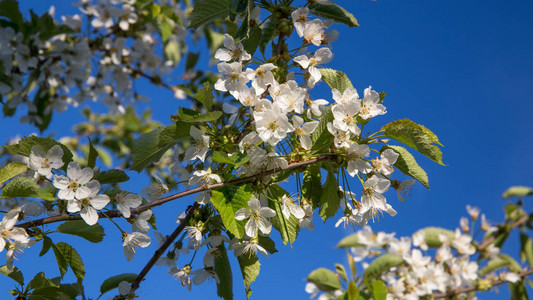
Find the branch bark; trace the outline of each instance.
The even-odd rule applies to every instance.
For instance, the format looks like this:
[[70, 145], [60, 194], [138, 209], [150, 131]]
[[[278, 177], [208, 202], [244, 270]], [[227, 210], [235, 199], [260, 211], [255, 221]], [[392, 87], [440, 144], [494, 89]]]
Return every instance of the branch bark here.
[[[451, 297], [466, 293], [467, 293], [478, 290], [479, 289], [475, 286], [470, 286], [472, 287], [468, 287], [454, 290], [444, 293], [439, 293], [433, 294], [434, 298], [435, 299]], [[533, 274], [533, 269], [529, 269], [516, 274], [520, 277], [525, 277], [529, 275]], [[492, 286], [492, 287], [500, 285], [508, 282], [509, 281], [502, 279], [501, 279], [491, 282]]]
[[[304, 161], [296, 162], [290, 164], [285, 168], [277, 168], [259, 173], [251, 176], [239, 178], [224, 182], [209, 184], [194, 188], [147, 203], [131, 210], [131, 214], [137, 214], [141, 212], [173, 200], [177, 199], [200, 192], [230, 185], [252, 182], [260, 178], [287, 170], [291, 170], [295, 169], [319, 162], [329, 160], [335, 157], [334, 155], [325, 155]], [[64, 212], [63, 214], [56, 216], [39, 219], [15, 225], [15, 227], [28, 228], [58, 222], [70, 220], [80, 220], [82, 215], [78, 214], [71, 215]], [[99, 217], [103, 218], [107, 217], [112, 218], [121, 217], [122, 215], [117, 209], [103, 213], [98, 213]]]
[[138, 275], [136, 279], [131, 283], [131, 290], [134, 291], [139, 287], [140, 283], [148, 273], [157, 261], [173, 242], [183, 230], [187, 225], [190, 219], [195, 212], [198, 208], [199, 204], [195, 202], [193, 206], [189, 210], [187, 214], [183, 220], [182, 220], [178, 226], [160, 247], [156, 251], [152, 257]]

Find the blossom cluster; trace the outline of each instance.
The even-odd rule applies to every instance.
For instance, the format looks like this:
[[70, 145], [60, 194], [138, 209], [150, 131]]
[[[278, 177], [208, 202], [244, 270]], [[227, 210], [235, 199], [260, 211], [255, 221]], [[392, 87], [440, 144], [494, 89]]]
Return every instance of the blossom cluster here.
[[[485, 260], [498, 259], [501, 250], [491, 242], [484, 250], [477, 248], [467, 218], [461, 218], [460, 227], [453, 232], [442, 229], [438, 234], [438, 241], [428, 242], [428, 235], [427, 230], [436, 230], [432, 228], [419, 230], [410, 237], [395, 237], [395, 233], [373, 232], [370, 227], [366, 226], [354, 234], [357, 246], [350, 248], [352, 262], [361, 264], [364, 270], [371, 265], [371, 260], [384, 255], [390, 255], [400, 258], [400, 263], [384, 271], [379, 277], [387, 285], [388, 291], [387, 300], [406, 299], [417, 299], [429, 297], [436, 293], [446, 293], [467, 287], [476, 286], [483, 286], [483, 280], [489, 280], [489, 288], [491, 280], [502, 279], [509, 282], [515, 282], [519, 280], [519, 276], [511, 271], [503, 271], [498, 274], [491, 272], [482, 276], [480, 272], [482, 268], [481, 262]], [[485, 215], [481, 215], [480, 229], [487, 233], [495, 232], [496, 228], [490, 225], [486, 220]], [[479, 218], [479, 208], [467, 206], [467, 210], [473, 223]], [[320, 291], [314, 283], [309, 282], [306, 287], [306, 291], [311, 294], [311, 298], [316, 297]], [[343, 294], [342, 289], [321, 294], [317, 299], [331, 299], [328, 297]]]
[[[95, 4], [87, 0], [78, 2], [80, 14], [61, 16], [60, 20], [53, 20], [55, 28], [62, 28], [50, 34], [39, 33], [26, 36], [10, 27], [0, 27], [0, 71], [10, 80], [0, 81], [0, 98], [6, 98], [6, 108], [12, 111], [25, 104], [29, 113], [21, 118], [21, 122], [31, 122], [39, 125], [44, 124], [40, 114], [49, 115], [52, 111], [63, 112], [70, 106], [76, 107], [88, 100], [105, 104], [111, 112], [124, 113], [128, 100], [145, 100], [146, 98], [134, 91], [133, 81], [140, 74], [156, 77], [160, 77], [173, 71], [176, 63], [163, 57], [153, 49], [162, 46], [156, 28], [139, 22], [139, 9], [134, 0], [98, 0]], [[168, 18], [169, 25], [175, 28], [169, 39], [177, 43], [181, 43], [186, 33], [187, 19], [181, 6], [175, 4], [174, 13], [180, 17], [181, 23], [177, 23]], [[29, 98], [49, 96], [45, 112], [39, 112], [35, 102]], [[85, 22], [90, 22], [91, 26], [97, 34], [90, 38], [83, 31]], [[45, 17], [53, 19], [56, 10], [52, 7]], [[95, 56], [98, 62], [94, 63]]]

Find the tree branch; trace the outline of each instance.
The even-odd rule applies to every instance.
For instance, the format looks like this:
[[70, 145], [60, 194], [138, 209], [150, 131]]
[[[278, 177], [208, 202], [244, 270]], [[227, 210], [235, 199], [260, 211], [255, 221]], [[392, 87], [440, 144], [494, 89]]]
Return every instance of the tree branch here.
[[[478, 290], [479, 289], [475, 286], [471, 286], [471, 287], [462, 288], [454, 290], [444, 293], [437, 293], [432, 295], [436, 299], [440, 298], [444, 298], [456, 296], [462, 294], [467, 293]], [[525, 270], [516, 274], [520, 277], [525, 277], [529, 275], [533, 274], [533, 269], [528, 269], [530, 270]], [[494, 281], [491, 283], [492, 287], [500, 285], [508, 282], [509, 281], [503, 279], [499, 279], [499, 280]]]
[[[230, 185], [234, 185], [243, 183], [252, 182], [263, 177], [284, 171], [296, 169], [308, 165], [323, 161], [329, 160], [335, 157], [334, 155], [324, 155], [309, 160], [291, 163], [285, 168], [277, 168], [259, 173], [251, 176], [239, 178], [225, 182], [209, 184], [194, 188], [147, 203], [131, 210], [131, 214], [137, 214], [141, 212], [173, 200], [204, 191], [222, 187]], [[70, 215], [64, 212], [63, 214], [56, 216], [39, 219], [15, 225], [15, 227], [28, 228], [58, 222], [70, 220], [77, 220], [81, 219], [81, 215], [79, 214]], [[121, 217], [122, 215], [118, 209], [106, 212], [97, 214], [102, 218], [107, 217], [112, 218]]]
[[[498, 234], [491, 236], [485, 240], [480, 243], [478, 247], [479, 250], [482, 250], [489, 246], [501, 233], [499, 234]], [[510, 230], [516, 227], [523, 225], [528, 221], [529, 217], [530, 216], [526, 215], [524, 216], [513, 223], [510, 226], [509, 230]]]
[[195, 213], [199, 206], [199, 205], [196, 201], [193, 206], [189, 208], [189, 210], [187, 214], [183, 220], [181, 220], [180, 224], [166, 240], [156, 251], [152, 257], [138, 275], [136, 279], [131, 283], [131, 291], [135, 291], [139, 287], [140, 283], [151, 269], [157, 261], [183, 230], [188, 223], [193, 214]]

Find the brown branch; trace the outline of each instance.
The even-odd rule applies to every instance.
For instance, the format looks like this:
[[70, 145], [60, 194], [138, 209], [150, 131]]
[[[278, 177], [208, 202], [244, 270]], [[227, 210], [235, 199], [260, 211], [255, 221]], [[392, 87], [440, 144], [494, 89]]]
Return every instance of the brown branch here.
[[[492, 242], [494, 242], [497, 237], [504, 233], [500, 233], [492, 236], [481, 242], [478, 247], [478, 250], [482, 250], [489, 246]], [[526, 215], [524, 216], [513, 223], [510, 226], [509, 230], [510, 230], [516, 227], [524, 225], [528, 220], [530, 216]]]
[[[262, 177], [288, 170], [296, 169], [304, 166], [334, 158], [336, 156], [326, 155], [304, 161], [296, 162], [290, 164], [285, 168], [277, 168], [259, 173], [255, 175], [250, 176], [219, 183], [209, 184], [194, 188], [147, 203], [131, 210], [131, 214], [137, 214], [141, 212], [160, 205], [170, 201], [200, 192], [230, 185], [234, 185], [243, 183], [252, 182]], [[64, 212], [63, 214], [56, 216], [39, 219], [15, 225], [16, 227], [27, 228], [58, 222], [70, 220], [77, 220], [81, 219], [81, 214], [70, 215]], [[113, 210], [104, 213], [102, 212], [97, 215], [102, 218], [108, 217], [111, 218], [122, 217], [121, 211]]]
[[135, 291], [139, 287], [140, 283], [151, 269], [157, 261], [183, 230], [188, 223], [190, 219], [197, 209], [198, 209], [199, 205], [196, 201], [193, 206], [189, 210], [187, 214], [183, 220], [181, 220], [180, 224], [158, 249], [156, 251], [152, 257], [138, 275], [136, 279], [131, 283], [131, 291]]
[[[450, 291], [443, 293], [439, 293], [433, 294], [434, 299], [451, 297], [466, 293], [473, 292], [471, 291], [476, 291], [479, 289], [475, 286], [469, 286], [471, 287], [462, 288]], [[530, 270], [525, 270], [516, 274], [520, 277], [525, 277], [529, 275], [533, 274], [533, 269], [528, 269]], [[508, 282], [508, 281], [504, 279], [500, 279], [495, 281], [491, 282], [492, 287], [500, 285]]]

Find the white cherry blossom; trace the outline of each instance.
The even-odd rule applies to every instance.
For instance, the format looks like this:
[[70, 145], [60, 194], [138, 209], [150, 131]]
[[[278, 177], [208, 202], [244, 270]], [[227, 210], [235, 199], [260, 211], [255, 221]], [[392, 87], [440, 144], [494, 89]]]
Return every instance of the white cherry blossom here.
[[191, 161], [198, 158], [203, 162], [205, 161], [205, 158], [209, 149], [209, 137], [203, 133], [204, 132], [192, 125], [189, 132], [192, 138], [194, 139], [195, 143], [187, 148], [183, 161]]
[[372, 168], [369, 162], [364, 159], [365, 157], [369, 156], [370, 152], [370, 148], [366, 144], [362, 144], [352, 143], [347, 152], [346, 156], [346, 160], [348, 161], [346, 169], [349, 175], [353, 177], [359, 172], [366, 174], [372, 171]]
[[378, 115], [382, 115], [386, 113], [386, 109], [383, 105], [379, 103], [380, 99], [379, 94], [375, 91], [371, 90], [371, 86], [364, 90], [364, 97], [361, 102], [361, 108], [359, 116], [365, 120], [369, 119]]
[[122, 194], [117, 194], [114, 199], [117, 204], [117, 208], [125, 218], [129, 218], [131, 215], [130, 209], [133, 208], [137, 208], [142, 202], [142, 198], [140, 195], [129, 193], [120, 193]]
[[64, 154], [62, 149], [60, 145], [55, 145], [49, 149], [46, 154], [37, 144], [31, 147], [31, 152], [29, 156], [29, 168], [36, 171], [39, 174], [46, 177], [50, 177], [52, 174], [52, 169], [57, 169], [61, 168], [64, 164], [62, 158]]
[[280, 200], [282, 206], [281, 208], [283, 216], [288, 220], [290, 217], [292, 215], [298, 219], [301, 219], [305, 217], [305, 212], [300, 206], [295, 204], [293, 199], [287, 195], [283, 195], [283, 196]]
[[254, 112], [254, 117], [255, 121], [256, 129], [260, 138], [264, 141], [269, 143], [270, 145], [275, 146], [279, 142], [286, 137], [288, 132], [292, 132], [294, 128], [289, 122], [286, 114], [282, 110], [280, 106], [276, 103], [273, 103], [270, 108], [262, 112]]
[[109, 196], [102, 194], [97, 194], [100, 190], [100, 185], [98, 181], [92, 180], [85, 185], [90, 189], [90, 194], [85, 198], [68, 200], [67, 205], [67, 211], [73, 213], [81, 211], [80, 214], [82, 218], [88, 225], [92, 225], [96, 224], [99, 218], [97, 210], [103, 209], [110, 201]]
[[54, 186], [60, 190], [57, 195], [59, 199], [65, 200], [82, 199], [87, 198], [91, 193], [91, 189], [85, 185], [90, 182], [94, 174], [93, 170], [88, 167], [81, 169], [76, 162], [70, 162], [67, 168], [67, 176], [55, 176], [53, 182]]
[[297, 137], [299, 137], [300, 143], [303, 148], [307, 150], [311, 149], [312, 141], [310, 136], [315, 130], [319, 123], [318, 121], [311, 121], [304, 124], [304, 122], [302, 118], [294, 114], [292, 118], [294, 128], [294, 132]]
[[140, 213], [136, 218], [133, 224], [132, 225], [132, 231], [136, 231], [147, 234], [150, 228], [148, 224], [148, 220], [152, 217], [153, 214], [151, 210], [148, 209]]
[[372, 165], [375, 169], [378, 172], [384, 175], [389, 175], [393, 173], [394, 169], [392, 166], [397, 160], [399, 156], [399, 154], [398, 153], [391, 149], [386, 149], [386, 150], [382, 152], [379, 159], [377, 158], [370, 160], [372, 161]]
[[248, 201], [248, 208], [242, 208], [238, 210], [235, 214], [236, 220], [242, 221], [248, 219], [245, 225], [245, 232], [248, 237], [255, 237], [257, 233], [258, 229], [261, 233], [265, 235], [269, 235], [271, 231], [272, 226], [268, 218], [276, 216], [276, 212], [272, 209], [268, 207], [262, 207], [258, 199], [254, 197]]
[[214, 57], [219, 60], [226, 62], [233, 60], [246, 61], [251, 59], [251, 55], [246, 52], [243, 47], [242, 43], [235, 43], [233, 37], [226, 33], [223, 39], [223, 44], [225, 48], [221, 48], [217, 50]]
[[136, 252], [135, 247], [139, 247], [144, 248], [149, 246], [151, 242], [150, 237], [142, 233], [138, 232], [134, 232], [132, 233], [125, 233], [123, 240], [124, 253], [128, 261], [132, 260]]

